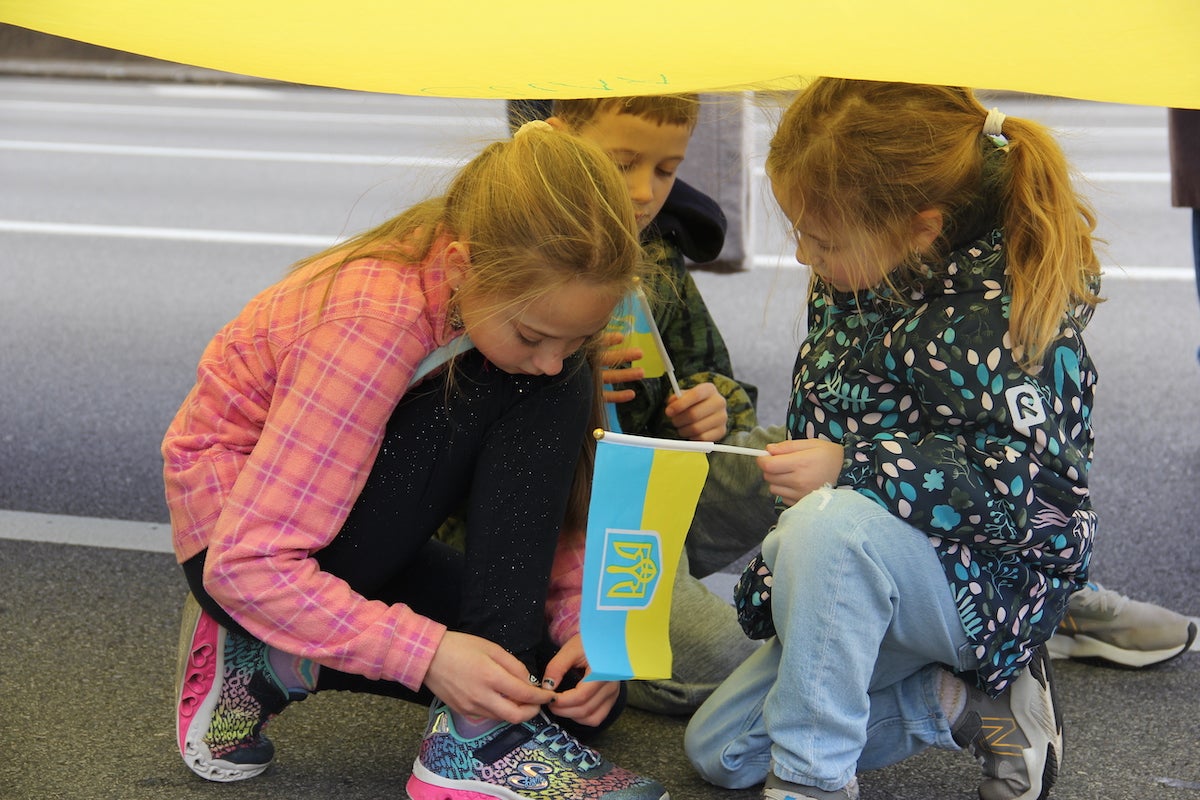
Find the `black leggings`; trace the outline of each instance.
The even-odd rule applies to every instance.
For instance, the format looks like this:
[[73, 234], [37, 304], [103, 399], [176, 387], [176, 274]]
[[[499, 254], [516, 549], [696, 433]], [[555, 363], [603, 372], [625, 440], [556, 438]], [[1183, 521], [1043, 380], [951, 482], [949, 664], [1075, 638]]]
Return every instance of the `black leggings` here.
[[[340, 532], [326, 547], [312, 554], [324, 571], [339, 577], [362, 596], [391, 604], [402, 603], [454, 630], [477, 635], [497, 643], [521, 659], [535, 676], [547, 658], [545, 603], [552, 559], [594, 397], [591, 371], [579, 355], [567, 361], [560, 376], [515, 376], [495, 368], [475, 350], [460, 357], [450, 378], [448, 369], [407, 392], [395, 409], [368, 480]], [[421, 700], [430, 698], [393, 682], [374, 681], [322, 667], [318, 688], [357, 690]], [[200, 605], [220, 623], [236, 631], [245, 632], [204, 590], [202, 578], [206, 551], [182, 565], [190, 587]], [[431, 538], [448, 515], [462, 510], [468, 520], [465, 555]]]

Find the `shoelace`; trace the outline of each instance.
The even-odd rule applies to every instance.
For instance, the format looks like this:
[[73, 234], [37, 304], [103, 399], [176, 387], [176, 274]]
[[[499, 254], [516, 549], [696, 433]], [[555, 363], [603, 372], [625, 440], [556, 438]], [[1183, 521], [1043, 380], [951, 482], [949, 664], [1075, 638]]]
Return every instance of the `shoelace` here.
[[580, 771], [586, 771], [592, 769], [601, 763], [601, 757], [597, 752], [582, 744], [569, 733], [554, 723], [548, 723], [537, 733], [535, 738], [538, 742], [546, 745], [551, 752], [562, 757], [567, 764], [577, 764]]
[[1089, 588], [1074, 595], [1080, 605], [1086, 608], [1110, 614], [1114, 617], [1119, 615], [1129, 602], [1129, 598], [1115, 591], [1105, 589], [1097, 583], [1088, 583]]

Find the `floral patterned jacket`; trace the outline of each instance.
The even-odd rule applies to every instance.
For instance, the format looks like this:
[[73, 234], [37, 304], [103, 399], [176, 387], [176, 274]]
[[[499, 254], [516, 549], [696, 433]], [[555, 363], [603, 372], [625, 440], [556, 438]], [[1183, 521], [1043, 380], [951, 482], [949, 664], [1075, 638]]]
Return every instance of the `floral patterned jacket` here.
[[1007, 333], [1011, 297], [1006, 288], [1002, 232], [996, 231], [951, 253], [946, 263], [904, 286], [905, 298], [885, 289], [857, 294], [829, 292], [818, 286], [809, 303], [809, 331], [795, 362], [792, 404], [787, 419], [790, 438], [821, 438], [843, 443], [846, 456], [837, 486], [861, 492], [929, 536], [940, 558], [965, 630], [979, 660], [978, 684], [992, 695], [1001, 693], [1031, 658], [1032, 648], [1050, 637], [1065, 611], [1070, 594], [1085, 583], [1096, 519], [1086, 484], [1094, 446], [1091, 416], [1096, 373], [1080, 334], [1092, 311], [1083, 305], [1065, 318], [1059, 339], [1048, 348], [1042, 367], [1034, 377], [1018, 368]]

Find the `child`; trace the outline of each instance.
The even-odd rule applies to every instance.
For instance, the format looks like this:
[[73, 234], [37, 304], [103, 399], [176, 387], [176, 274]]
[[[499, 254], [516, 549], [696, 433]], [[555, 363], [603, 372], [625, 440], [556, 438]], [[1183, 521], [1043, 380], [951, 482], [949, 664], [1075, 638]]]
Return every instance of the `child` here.
[[[257, 297], [208, 345], [197, 379], [164, 440], [165, 478], [176, 552], [191, 589], [182, 632], [177, 725], [179, 749], [190, 769], [209, 780], [230, 781], [257, 776], [274, 758], [263, 727], [290, 702], [318, 690], [345, 688], [431, 702], [429, 722], [407, 789], [413, 800], [542, 797], [548, 785], [559, 798], [667, 799], [663, 786], [606, 762], [541, 714], [551, 702], [558, 716], [588, 726], [607, 716], [620, 685], [600, 681], [555, 694], [569, 670], [586, 669], [577, 631], [582, 542], [559, 531], [579, 530], [586, 505], [586, 443], [598, 392], [588, 355], [642, 260], [634, 218], [619, 173], [599, 149], [538, 122], [508, 142], [491, 144], [456, 177], [445, 194], [297, 265], [289, 276]], [[473, 509], [464, 556], [430, 539], [440, 523], [459, 503]], [[560, 650], [546, 662], [540, 658], [547, 621]]]
[[[629, 365], [643, 355], [637, 348], [622, 348], [619, 335], [609, 338], [613, 346], [605, 356], [605, 400], [613, 404], [622, 431], [661, 438], [715, 441], [754, 429], [756, 388], [736, 380], [725, 342], [684, 262], [684, 256], [701, 263], [719, 255], [724, 239], [724, 216], [711, 199], [676, 178], [698, 118], [698, 98], [692, 94], [643, 97], [555, 100], [549, 123], [595, 143], [611, 155], [625, 177], [643, 240], [664, 269], [647, 280], [654, 318], [683, 392], [676, 397], [668, 377], [645, 378], [643, 370]], [[690, 714], [757, 645], [742, 634], [729, 600], [716, 596], [697, 578], [721, 568], [756, 545], [759, 539], [730, 543], [731, 532], [758, 534], [758, 525], [718, 525], [717, 514], [736, 504], [714, 501], [710, 493], [698, 509], [673, 589], [670, 632], [674, 661], [673, 676], [668, 680], [630, 682], [628, 703], [642, 709], [671, 714]], [[765, 527], [774, 517], [763, 485], [761, 514], [749, 516]], [[689, 551], [708, 569], [689, 571]], [[743, 497], [737, 497], [739, 519], [744, 522], [748, 514]], [[713, 558], [708, 553], [733, 549], [733, 555]], [[743, 456], [734, 468], [754, 465]], [[719, 486], [722, 476], [714, 474], [713, 487]]]
[[857, 798], [857, 771], [883, 767], [931, 746], [969, 749], [982, 764], [981, 799], [1045, 798], [1055, 779], [1063, 745], [1045, 643], [1086, 578], [1095, 522], [1087, 487], [1093, 440], [1090, 418], [1096, 374], [1080, 334], [1098, 300], [1099, 263], [1092, 246], [1093, 215], [1071, 186], [1068, 164], [1045, 128], [983, 108], [967, 89], [818, 78], [794, 100], [771, 142], [766, 174], [797, 239], [796, 258], [814, 271], [807, 335], [796, 359], [788, 441], [770, 445], [759, 466], [786, 508], [738, 585], [737, 599], [748, 633], [771, 637], [695, 713], [685, 735], [686, 753], [705, 779], [728, 788], [764, 783], [765, 800]]

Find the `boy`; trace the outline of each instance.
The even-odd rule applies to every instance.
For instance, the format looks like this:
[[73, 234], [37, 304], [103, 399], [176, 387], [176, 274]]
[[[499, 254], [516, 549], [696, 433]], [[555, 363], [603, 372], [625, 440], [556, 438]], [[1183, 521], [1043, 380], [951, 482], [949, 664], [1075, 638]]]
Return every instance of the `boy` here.
[[[718, 257], [724, 240], [725, 218], [716, 202], [675, 177], [700, 114], [698, 98], [691, 94], [647, 97], [555, 100], [548, 123], [590, 140], [606, 150], [625, 174], [645, 244], [653, 252], [661, 252], [662, 273], [648, 284], [654, 319], [674, 367], [681, 394], [676, 397], [667, 377], [645, 378], [642, 369], [628, 365], [643, 353], [615, 342], [607, 355], [605, 400], [614, 406], [622, 432], [653, 437], [712, 441], [747, 436], [756, 426], [756, 387], [735, 380], [727, 347], [683, 259], [702, 263]], [[711, 461], [710, 478], [697, 510], [673, 590], [670, 636], [674, 659], [672, 679], [629, 682], [628, 703], [658, 713], [690, 714], [758, 644], [744, 638], [729, 600], [715, 595], [699, 580], [752, 548], [775, 520], [755, 459], [737, 455]], [[728, 541], [734, 534], [745, 541]]]

